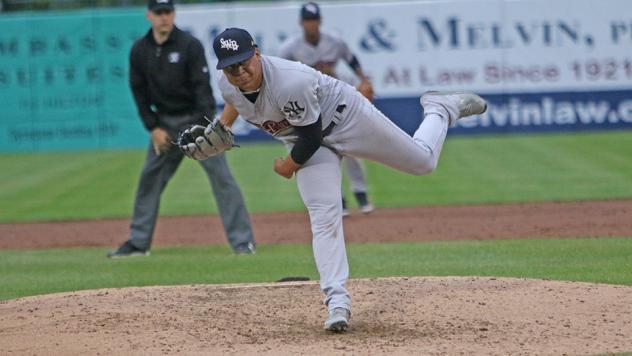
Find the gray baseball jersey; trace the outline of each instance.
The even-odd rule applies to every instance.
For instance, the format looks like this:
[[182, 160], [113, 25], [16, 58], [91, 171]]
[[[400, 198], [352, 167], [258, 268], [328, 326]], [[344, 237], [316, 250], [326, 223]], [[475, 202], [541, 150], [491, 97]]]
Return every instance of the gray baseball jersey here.
[[306, 41], [303, 35], [296, 36], [286, 41], [281, 48], [279, 56], [291, 60], [298, 61], [314, 68], [318, 69], [324, 66], [335, 66], [340, 59], [344, 60], [348, 63], [352, 60], [353, 54], [350, 50], [345, 42], [338, 38], [328, 33], [321, 32], [319, 43], [315, 46]]
[[286, 143], [293, 143], [297, 137], [293, 126], [305, 126], [314, 123], [321, 114], [323, 128], [327, 127], [331, 122], [339, 120], [340, 116], [336, 111], [337, 106], [344, 104], [343, 91], [348, 85], [323, 74], [303, 64], [274, 57], [262, 55], [263, 81], [259, 96], [254, 104], [247, 99], [238, 89], [229, 83], [223, 72], [219, 72], [218, 84], [222, 95], [225, 101], [233, 106], [245, 120], [259, 127], [278, 139]]

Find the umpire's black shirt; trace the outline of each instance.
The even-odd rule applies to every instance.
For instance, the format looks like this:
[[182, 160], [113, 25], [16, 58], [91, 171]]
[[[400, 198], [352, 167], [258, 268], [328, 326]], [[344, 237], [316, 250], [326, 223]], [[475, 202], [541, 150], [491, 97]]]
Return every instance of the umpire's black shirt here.
[[146, 35], [135, 42], [130, 52], [130, 84], [137, 107], [145, 127], [150, 131], [154, 128], [160, 126], [160, 118], [164, 115], [178, 115], [193, 114], [199, 123], [204, 123], [203, 114], [211, 119], [214, 111], [215, 103], [209, 82], [210, 77], [203, 46], [196, 38], [174, 26], [173, 30], [167, 40], [160, 46], [154, 40], [151, 28]]

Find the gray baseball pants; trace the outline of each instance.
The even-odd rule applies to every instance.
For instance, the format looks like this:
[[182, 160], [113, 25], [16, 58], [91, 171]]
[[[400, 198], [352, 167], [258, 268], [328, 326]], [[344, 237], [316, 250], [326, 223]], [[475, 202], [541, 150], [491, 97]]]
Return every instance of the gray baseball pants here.
[[365, 173], [363, 161], [357, 158], [349, 156], [342, 157], [343, 164], [346, 169], [347, 177], [348, 175], [351, 191], [354, 193], [366, 193], [368, 189], [367, 184], [366, 173]]
[[324, 302], [330, 311], [336, 308], [351, 310], [351, 297], [345, 286], [349, 276], [349, 268], [345, 245], [342, 216], [341, 192], [339, 188], [341, 183], [341, 157], [348, 156], [371, 160], [404, 172], [416, 175], [428, 174], [436, 168], [448, 129], [449, 117], [458, 117], [458, 109], [439, 97], [424, 105], [424, 120], [412, 137], [403, 131], [362, 96], [353, 94], [346, 97], [348, 108], [347, 117], [338, 124], [331, 133], [323, 139], [324, 144], [316, 152], [296, 173], [297, 185], [303, 201], [308, 209], [313, 237], [312, 242], [314, 257], [320, 277], [320, 286], [325, 295]]

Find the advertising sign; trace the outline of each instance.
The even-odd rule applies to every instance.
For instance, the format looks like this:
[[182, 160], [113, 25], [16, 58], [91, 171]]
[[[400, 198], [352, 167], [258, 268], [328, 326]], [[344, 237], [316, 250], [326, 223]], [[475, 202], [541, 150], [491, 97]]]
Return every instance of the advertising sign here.
[[[323, 31], [331, 33], [346, 41], [373, 82], [377, 97], [375, 105], [398, 125], [411, 133], [423, 118], [418, 96], [429, 90], [470, 90], [482, 94], [490, 103], [488, 113], [459, 122], [453, 133], [556, 131], [599, 129], [626, 129], [632, 127], [632, 0], [454, 0], [450, 1], [428, 1], [321, 3]], [[3, 15], [0, 21], [0, 151], [113, 148], [133, 148], [145, 146], [136, 138], [146, 133], [137, 115], [128, 84], [128, 55], [133, 42], [150, 28], [141, 9], [120, 11], [80, 12], [53, 14]], [[213, 5], [178, 5], [176, 13], [176, 25], [200, 38], [205, 48], [210, 67], [214, 68], [216, 60], [212, 52], [212, 40], [226, 27], [242, 27], [252, 33], [264, 54], [277, 55], [284, 39], [301, 34], [299, 19], [300, 3], [225, 3]], [[270, 139], [263, 133], [243, 121], [234, 128], [239, 140]], [[212, 72], [212, 83], [217, 101], [223, 103], [214, 82], [218, 75]], [[343, 76], [351, 74], [345, 63], [341, 63], [338, 70]]]

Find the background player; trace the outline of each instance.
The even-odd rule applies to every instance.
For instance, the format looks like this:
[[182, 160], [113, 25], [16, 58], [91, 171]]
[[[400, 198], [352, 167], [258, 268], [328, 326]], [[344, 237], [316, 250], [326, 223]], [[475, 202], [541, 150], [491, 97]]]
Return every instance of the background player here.
[[[287, 145], [289, 156], [275, 159], [273, 168], [276, 173], [288, 179], [296, 174], [298, 189], [309, 213], [313, 240], [313, 252], [329, 314], [324, 325], [326, 330], [341, 331], [347, 328], [351, 313], [351, 298], [345, 286], [349, 273], [342, 222], [341, 189], [341, 156], [350, 156], [369, 159], [414, 175], [428, 174], [436, 168], [449, 125], [461, 117], [483, 113], [486, 109], [486, 102], [474, 93], [427, 93], [420, 99], [424, 109], [424, 120], [411, 138], [375, 107], [353, 87], [300, 63], [279, 58], [261, 55], [251, 35], [243, 29], [229, 28], [215, 38], [213, 46], [218, 60], [217, 68], [222, 70], [217, 81], [226, 104], [219, 123], [215, 122], [206, 128], [195, 126], [185, 131], [180, 140], [180, 147], [190, 158], [203, 159], [215, 153], [233, 147], [232, 135], [226, 135], [226, 127], [230, 127], [239, 115], [247, 121], [259, 127]], [[183, 137], [195, 138], [184, 142]]]
[[[373, 88], [369, 80], [365, 75], [356, 56], [350, 50], [346, 43], [341, 39], [320, 30], [321, 20], [321, 14], [319, 6], [312, 1], [303, 5], [300, 11], [300, 22], [304, 33], [288, 39], [281, 48], [280, 57], [287, 59], [301, 62], [333, 77], [340, 79], [336, 72], [337, 63], [342, 59], [351, 67], [355, 74], [356, 78], [344, 78], [343, 80], [357, 87], [360, 92], [372, 102], [374, 96]], [[354, 157], [343, 157], [343, 164], [346, 168], [351, 187], [361, 212], [367, 214], [373, 211], [374, 207], [369, 201], [367, 193], [368, 189], [366, 175], [362, 160]], [[343, 216], [349, 215], [351, 211], [347, 209], [346, 201], [343, 194]]]
[[[138, 185], [129, 237], [119, 248], [109, 253], [108, 257], [114, 258], [149, 254], [157, 218], [161, 194], [183, 159], [183, 153], [171, 144], [183, 129], [197, 123], [206, 124], [205, 116], [212, 118], [215, 105], [209, 81], [209, 73], [203, 47], [197, 39], [174, 26], [175, 12], [172, 0], [150, 0], [146, 16], [152, 27], [145, 36], [135, 42], [130, 55], [130, 84], [139, 114], [147, 130], [151, 132], [151, 141]], [[225, 232], [235, 253], [253, 253], [255, 247], [250, 220], [240, 189], [230, 171], [223, 154], [200, 162], [211, 183]]]

